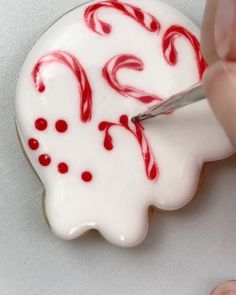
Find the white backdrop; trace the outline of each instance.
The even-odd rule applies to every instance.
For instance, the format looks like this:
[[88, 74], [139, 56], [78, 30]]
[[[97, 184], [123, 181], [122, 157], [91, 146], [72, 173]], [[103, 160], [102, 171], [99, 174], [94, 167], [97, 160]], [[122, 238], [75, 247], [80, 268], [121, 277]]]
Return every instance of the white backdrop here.
[[[90, 234], [79, 240], [70, 242], [60, 241], [52, 235], [43, 220], [41, 209], [41, 196], [43, 188], [21, 153], [16, 136], [14, 120], [14, 95], [16, 82], [20, 67], [31, 47], [50, 24], [66, 11], [83, 2], [78, 0], [0, 0], [0, 174], [0, 295], [7, 295], [122, 295], [194, 295], [207, 294], [217, 284], [226, 279], [236, 278], [236, 197], [236, 158], [234, 157], [220, 163], [214, 163], [207, 166], [204, 186], [190, 206], [178, 212], [168, 213], [156, 213], [152, 222], [147, 240], [139, 247], [127, 250], [111, 246], [98, 235]], [[205, 0], [165, 0], [182, 11], [200, 25], [205, 4]]]

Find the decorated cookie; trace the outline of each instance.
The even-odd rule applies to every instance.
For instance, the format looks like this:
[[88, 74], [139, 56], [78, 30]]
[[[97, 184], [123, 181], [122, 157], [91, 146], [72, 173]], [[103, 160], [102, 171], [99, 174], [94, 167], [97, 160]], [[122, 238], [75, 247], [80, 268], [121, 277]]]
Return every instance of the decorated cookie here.
[[234, 150], [213, 115], [206, 101], [201, 102], [142, 124], [132, 122], [130, 117], [145, 110], [151, 105], [161, 102], [167, 97], [200, 81], [207, 66], [200, 51], [199, 31], [193, 23], [173, 8], [156, 0], [105, 0], [103, 1], [91, 1], [75, 9], [64, 16], [51, 27], [33, 47], [22, 68], [19, 79], [16, 96], [16, 122], [21, 141], [29, 159], [45, 187], [45, 211], [52, 231], [62, 239], [74, 239], [91, 229], [96, 229], [110, 242], [120, 246], [129, 247], [139, 244], [145, 238], [148, 228], [148, 208], [152, 206], [166, 210], [173, 210], [181, 208], [191, 201], [196, 192], [203, 163], [222, 159], [230, 155]]

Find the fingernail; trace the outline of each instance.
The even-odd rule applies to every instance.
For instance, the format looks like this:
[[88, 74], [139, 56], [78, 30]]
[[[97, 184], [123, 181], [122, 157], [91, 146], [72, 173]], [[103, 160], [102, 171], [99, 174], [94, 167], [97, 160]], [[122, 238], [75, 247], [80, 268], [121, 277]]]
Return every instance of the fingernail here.
[[221, 285], [214, 290], [211, 294], [212, 295], [236, 295], [236, 281], [231, 281], [227, 282]]
[[[215, 25], [215, 39], [216, 49], [218, 54], [220, 58], [225, 59], [229, 57], [235, 47], [236, 50], [236, 0], [218, 0], [218, 5], [216, 14]], [[236, 51], [232, 54], [236, 57]]]

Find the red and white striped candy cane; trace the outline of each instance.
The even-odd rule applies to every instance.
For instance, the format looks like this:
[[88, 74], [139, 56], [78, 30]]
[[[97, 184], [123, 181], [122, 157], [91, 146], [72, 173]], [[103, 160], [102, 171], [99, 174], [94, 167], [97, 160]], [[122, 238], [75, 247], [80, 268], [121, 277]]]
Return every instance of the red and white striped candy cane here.
[[111, 8], [116, 10], [131, 18], [141, 25], [142, 27], [151, 32], [159, 32], [160, 28], [160, 24], [154, 16], [149, 13], [143, 11], [139, 8], [129, 4], [115, 0], [108, 0], [104, 1], [101, 1], [97, 3], [91, 5], [87, 7], [84, 14], [84, 18], [87, 25], [91, 30], [101, 35], [106, 35], [110, 33], [112, 29], [111, 25], [104, 22], [98, 18], [97, 13], [99, 9], [104, 8]]
[[155, 157], [151, 149], [147, 139], [144, 133], [144, 130], [141, 124], [137, 122], [133, 124], [135, 124], [136, 132], [135, 130], [136, 137], [138, 141], [141, 148], [142, 154], [144, 161], [145, 165], [146, 173], [149, 179], [155, 181], [158, 179], [159, 175], [159, 170], [156, 161]]
[[168, 28], [163, 37], [162, 45], [163, 47], [164, 56], [169, 65], [175, 66], [177, 63], [178, 54], [174, 43], [176, 38], [176, 37], [181, 36], [185, 37], [191, 44], [195, 53], [198, 67], [200, 81], [202, 79], [204, 72], [207, 68], [207, 64], [204, 59], [202, 54], [200, 44], [197, 38], [189, 31], [181, 26], [174, 25], [169, 28]]
[[65, 51], [57, 50], [59, 51], [53, 51], [46, 54], [36, 63], [32, 72], [33, 81], [34, 81], [36, 88], [39, 92], [44, 92], [46, 88], [43, 76], [43, 72], [44, 68], [54, 63], [59, 63], [64, 65], [70, 69], [75, 76], [79, 84], [80, 100], [80, 115], [82, 122], [87, 122], [91, 120], [92, 114], [92, 92], [89, 81], [87, 75], [85, 71], [76, 57], [69, 53]]
[[105, 132], [104, 142], [104, 146], [106, 150], [110, 151], [114, 148], [113, 143], [113, 139], [110, 133], [110, 129], [113, 127], [121, 127], [125, 129], [131, 133], [136, 139], [140, 147], [142, 155], [144, 162], [146, 174], [148, 179], [152, 181], [157, 181], [157, 180], [159, 176], [159, 171], [157, 163], [154, 155], [149, 144], [144, 132], [144, 129], [140, 123], [131, 123], [135, 126], [133, 130], [131, 126], [130, 128], [130, 123], [127, 115], [121, 115], [119, 123], [109, 122], [104, 121], [99, 124], [99, 129], [101, 132]]
[[133, 55], [127, 54], [121, 54], [123, 55], [118, 55], [110, 59], [105, 65], [103, 69], [103, 77], [112, 88], [123, 96], [132, 97], [137, 100], [143, 103], [150, 103], [154, 101], [163, 101], [158, 95], [150, 94], [142, 90], [133, 87], [129, 85], [122, 85], [118, 80], [117, 75], [119, 70], [126, 69], [130, 69], [138, 71], [142, 71], [144, 69], [144, 65], [141, 59]]

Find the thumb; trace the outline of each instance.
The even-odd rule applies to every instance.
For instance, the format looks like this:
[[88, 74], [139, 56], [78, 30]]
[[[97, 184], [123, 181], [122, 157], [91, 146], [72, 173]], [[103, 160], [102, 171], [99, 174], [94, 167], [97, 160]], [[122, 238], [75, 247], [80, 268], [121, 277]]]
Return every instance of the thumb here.
[[206, 59], [210, 65], [205, 75], [203, 83], [204, 83], [206, 93], [212, 108], [235, 147], [236, 147], [236, 0], [208, 0], [205, 13], [202, 35], [202, 49]]
[[236, 295], [236, 281], [231, 281], [227, 282], [217, 287], [210, 295]]
[[208, 98], [210, 104], [218, 119], [221, 123], [227, 134], [236, 149], [236, 63], [219, 61], [210, 67], [207, 71], [204, 78], [204, 82], [205, 92]]

